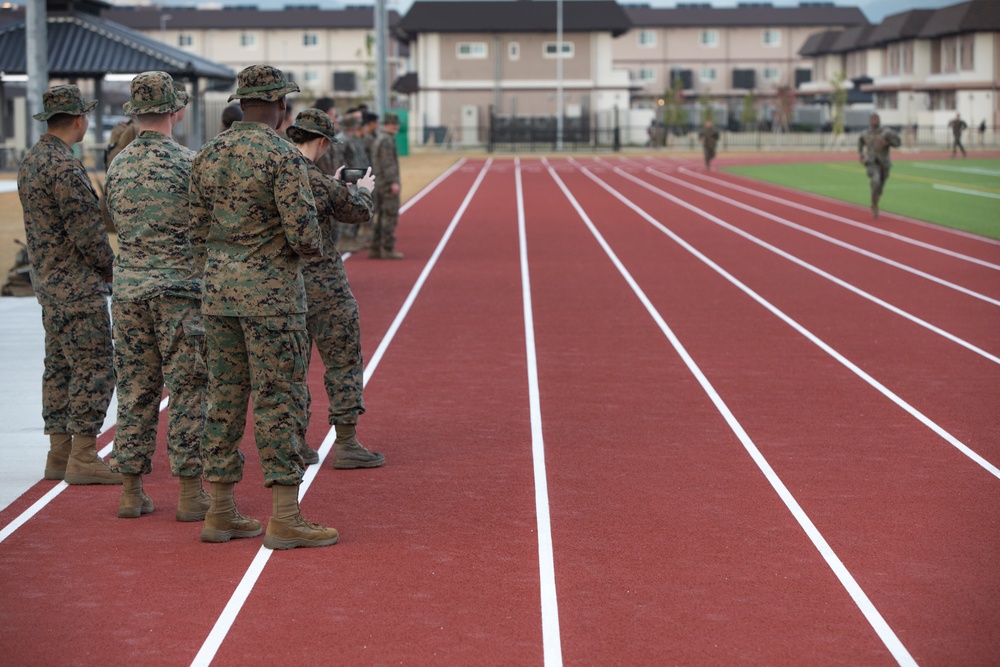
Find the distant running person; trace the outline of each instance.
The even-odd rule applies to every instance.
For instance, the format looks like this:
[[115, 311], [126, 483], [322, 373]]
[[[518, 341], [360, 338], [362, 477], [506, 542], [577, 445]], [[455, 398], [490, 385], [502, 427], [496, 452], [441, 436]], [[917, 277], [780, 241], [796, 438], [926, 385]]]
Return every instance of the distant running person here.
[[859, 160], [865, 166], [870, 183], [871, 191], [871, 210], [873, 218], [878, 218], [879, 212], [879, 202], [891, 169], [890, 148], [901, 146], [901, 139], [897, 133], [880, 125], [880, 116], [874, 112], [870, 116], [870, 129], [860, 135], [858, 144]]

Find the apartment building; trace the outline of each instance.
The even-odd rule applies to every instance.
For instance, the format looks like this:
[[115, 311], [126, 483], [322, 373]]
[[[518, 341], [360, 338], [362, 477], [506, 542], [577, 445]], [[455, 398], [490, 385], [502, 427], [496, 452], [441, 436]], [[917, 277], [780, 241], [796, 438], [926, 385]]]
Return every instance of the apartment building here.
[[410, 124], [430, 133], [440, 130], [451, 132], [457, 144], [484, 144], [489, 114], [523, 117], [556, 117], [558, 106], [557, 93], [562, 90], [562, 109], [568, 122], [587, 121], [594, 113], [629, 108], [629, 81], [625, 71], [614, 68], [613, 40], [631, 27], [623, 8], [611, 0], [563, 0], [563, 43], [557, 39], [557, 2], [523, 0], [497, 1], [416, 1], [398, 25], [397, 36], [408, 43], [414, 77], [410, 78]]
[[804, 46], [801, 55], [811, 58], [816, 81], [810, 86], [810, 91], [821, 92], [832, 89], [830, 82], [838, 71], [845, 71], [860, 89], [873, 94], [873, 106], [880, 114], [885, 124], [908, 127], [943, 128], [958, 112], [971, 127], [983, 121], [992, 129], [1000, 120], [1000, 103], [996, 97], [1000, 82], [1000, 3], [995, 0], [972, 0], [936, 10], [913, 10], [886, 17], [882, 23], [865, 32], [833, 32], [824, 39], [817, 38]]
[[633, 108], [654, 108], [677, 79], [687, 98], [706, 97], [732, 108], [750, 91], [759, 99], [774, 97], [780, 87], [796, 87], [812, 79], [813, 61], [799, 52], [810, 36], [836, 29], [865, 26], [869, 22], [857, 7], [834, 6], [832, 2], [802, 2], [799, 6], [776, 7], [768, 3], [740, 3], [737, 7], [716, 8], [707, 3], [681, 4], [673, 8], [656, 8], [645, 5], [625, 6], [634, 29], [615, 38], [613, 45], [614, 66], [628, 70], [631, 86]]
[[[375, 85], [374, 20], [372, 7], [351, 6], [340, 9], [322, 9], [318, 6], [298, 5], [276, 10], [268, 10], [251, 7], [208, 8], [144, 6], [111, 8], [101, 12], [103, 17], [183, 50], [225, 65], [238, 72], [248, 65], [264, 62], [281, 69], [300, 86], [305, 99], [328, 96], [338, 100], [338, 104], [372, 99]], [[406, 73], [405, 45], [391, 38], [387, 43], [389, 81]], [[399, 14], [392, 10], [387, 17], [390, 29], [399, 22]]]

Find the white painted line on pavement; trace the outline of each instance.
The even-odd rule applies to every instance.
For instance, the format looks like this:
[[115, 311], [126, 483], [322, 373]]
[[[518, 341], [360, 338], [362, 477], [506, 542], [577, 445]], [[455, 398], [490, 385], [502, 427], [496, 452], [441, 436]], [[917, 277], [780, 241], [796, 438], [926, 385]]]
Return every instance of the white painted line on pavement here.
[[955, 193], [978, 196], [996, 199], [1000, 199], [1000, 194], [993, 193], [970, 189], [944, 185], [936, 183], [932, 185], [934, 189], [947, 191]]

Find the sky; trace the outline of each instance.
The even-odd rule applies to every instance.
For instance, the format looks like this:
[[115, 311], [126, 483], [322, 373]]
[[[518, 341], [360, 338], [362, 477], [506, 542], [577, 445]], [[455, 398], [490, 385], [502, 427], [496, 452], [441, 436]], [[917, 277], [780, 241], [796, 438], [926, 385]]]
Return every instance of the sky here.
[[[917, 8], [938, 8], [956, 4], [962, 0], [835, 0], [835, 5], [860, 7], [871, 22], [878, 23], [886, 16]], [[353, 0], [331, 3], [327, 0], [216, 0], [210, 3], [193, 0], [151, 0], [152, 4], [171, 5], [213, 4], [218, 5], [255, 5], [263, 9], [279, 9], [286, 5], [316, 4], [323, 7], [334, 6], [373, 4], [371, 0]], [[675, 0], [618, 0], [623, 4], [648, 4], [654, 7], [669, 7], [677, 5]], [[414, 0], [387, 0], [387, 7], [404, 14]], [[699, 2], [710, 1], [714, 7], [734, 7], [739, 0], [686, 0]], [[771, 0], [775, 6], [795, 6], [800, 3], [796, 0]], [[126, 1], [118, 4], [131, 4]]]

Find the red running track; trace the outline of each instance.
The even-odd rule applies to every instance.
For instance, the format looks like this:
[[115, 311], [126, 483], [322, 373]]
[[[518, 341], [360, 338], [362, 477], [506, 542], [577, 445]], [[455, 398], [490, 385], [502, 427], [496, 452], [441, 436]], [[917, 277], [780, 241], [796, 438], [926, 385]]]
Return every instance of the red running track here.
[[[271, 553], [256, 538], [212, 546], [198, 542], [199, 525], [173, 521], [177, 490], [160, 447], [147, 488], [158, 510], [136, 521], [116, 520], [117, 488], [67, 488], [0, 542], [0, 634], [7, 664], [483, 664], [991, 665], [1000, 653], [1000, 419], [1000, 307], [967, 291], [997, 299], [1000, 246], [885, 216], [881, 234], [715, 183], [663, 161], [609, 159], [465, 162], [405, 211], [400, 228], [401, 263], [350, 258], [346, 265], [361, 308], [367, 371], [362, 440], [388, 457], [381, 470], [335, 471], [326, 461], [308, 474], [302, 505], [306, 517], [338, 527], [343, 538], [335, 547]], [[246, 475], [236, 492], [241, 511], [265, 520], [271, 509], [248, 430]], [[309, 373], [314, 399], [310, 445], [330, 452], [319, 359]], [[714, 192], [967, 290], [955, 289], [712, 196]], [[859, 209], [755, 183], [758, 192], [860, 221]], [[1, 530], [56, 484], [42, 481], [0, 515]], [[746, 187], [748, 181], [711, 173], [709, 178]]]

